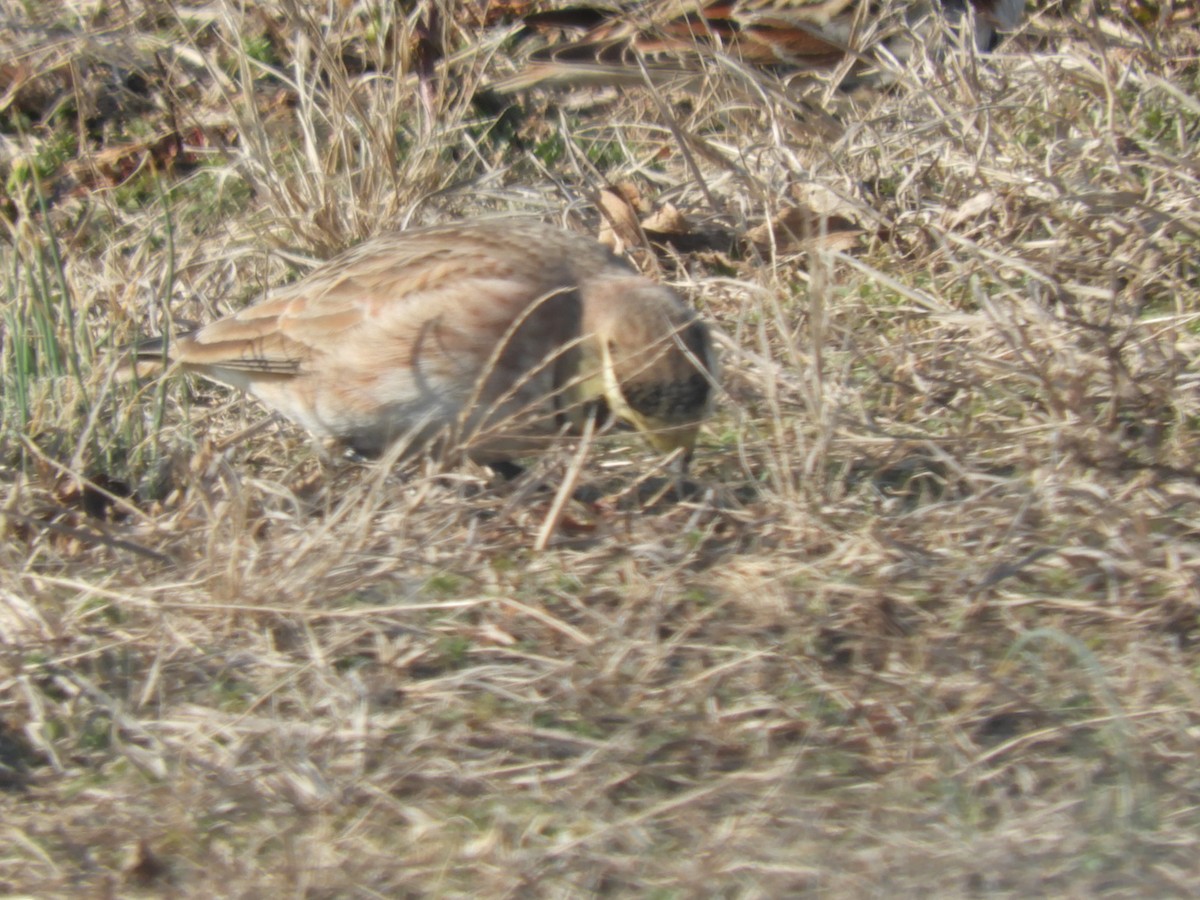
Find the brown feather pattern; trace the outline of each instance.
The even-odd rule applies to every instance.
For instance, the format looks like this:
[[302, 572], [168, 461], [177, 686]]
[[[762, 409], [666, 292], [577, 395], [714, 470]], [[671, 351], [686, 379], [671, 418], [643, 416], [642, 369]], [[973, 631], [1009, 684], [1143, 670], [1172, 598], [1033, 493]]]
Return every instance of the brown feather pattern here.
[[168, 354], [185, 368], [244, 390], [321, 437], [344, 441], [362, 452], [376, 453], [403, 437], [420, 446], [437, 437], [483, 460], [499, 459], [540, 449], [567, 423], [580, 424], [586, 408], [597, 400], [644, 432], [654, 446], [664, 450], [690, 446], [708, 408], [715, 370], [706, 328], [674, 292], [647, 279], [592, 239], [528, 220], [492, 219], [384, 234], [350, 250], [259, 303], [177, 339]]

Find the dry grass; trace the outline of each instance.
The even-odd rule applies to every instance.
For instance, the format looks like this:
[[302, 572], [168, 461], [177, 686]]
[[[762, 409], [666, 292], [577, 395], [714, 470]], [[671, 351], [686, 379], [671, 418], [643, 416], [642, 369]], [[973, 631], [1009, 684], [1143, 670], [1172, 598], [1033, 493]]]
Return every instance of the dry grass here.
[[[484, 896], [622, 894], [661, 896], [1195, 896], [1199, 891], [1200, 388], [1196, 367], [1200, 310], [1200, 47], [1194, 27], [1153, 28], [1091, 7], [1066, 18], [1040, 14], [994, 58], [917, 59], [894, 74], [892, 87], [842, 92], [717, 65], [685, 93], [624, 90], [600, 106], [535, 92], [506, 114], [470, 103], [480, 84], [512, 72], [507, 32], [444, 18], [446, 57], [434, 82], [411, 75], [417, 18], [346, 3], [333, 21], [289, 0], [246, 4], [24, 4], [3, 2], [5, 55], [27, 67], [3, 86], [0, 174], [4, 175], [0, 485], [0, 892], [44, 896]], [[516, 210], [594, 230], [593, 192], [622, 179], [706, 229], [742, 236], [801, 201], [859, 224], [860, 240], [802, 254], [788, 249], [668, 253], [641, 261], [689, 295], [720, 330], [726, 393], [699, 449], [690, 500], [654, 499], [656, 459], [622, 434], [599, 439], [547, 550], [533, 551], [573, 448], [545, 457], [514, 483], [474, 470], [324, 462], [305, 438], [234, 394], [178, 379], [138, 386], [113, 383], [115, 349], [144, 332], [229, 311], [383, 225]]]

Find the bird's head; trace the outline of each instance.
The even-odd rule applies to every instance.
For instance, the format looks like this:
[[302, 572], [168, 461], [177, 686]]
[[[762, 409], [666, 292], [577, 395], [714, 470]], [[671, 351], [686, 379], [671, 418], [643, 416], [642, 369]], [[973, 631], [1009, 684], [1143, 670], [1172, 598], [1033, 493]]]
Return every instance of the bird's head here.
[[641, 431], [654, 449], [665, 454], [682, 448], [686, 457], [693, 447], [701, 423], [708, 413], [715, 379], [715, 364], [707, 328], [673, 291], [634, 275], [602, 279], [583, 295], [583, 343], [580, 349], [580, 376], [572, 393], [577, 416], [582, 417], [586, 408], [602, 400], [612, 415]]

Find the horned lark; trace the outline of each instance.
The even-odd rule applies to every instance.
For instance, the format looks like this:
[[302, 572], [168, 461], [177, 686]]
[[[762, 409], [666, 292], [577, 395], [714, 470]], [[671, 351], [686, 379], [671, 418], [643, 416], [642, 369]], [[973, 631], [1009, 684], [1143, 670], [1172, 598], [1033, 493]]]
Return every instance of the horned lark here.
[[[366, 454], [376, 454], [400, 440], [415, 448], [433, 443], [484, 462], [499, 462], [542, 449], [560, 432], [578, 430], [589, 416], [604, 413], [635, 426], [658, 451], [690, 450], [709, 405], [715, 376], [707, 328], [674, 291], [645, 278], [594, 240], [529, 220], [491, 219], [383, 234], [344, 253], [297, 282], [278, 290], [259, 303], [174, 340], [165, 350], [169, 359], [212, 380], [240, 388], [323, 439], [332, 438]], [[162, 341], [138, 347], [137, 358], [162, 358]]]

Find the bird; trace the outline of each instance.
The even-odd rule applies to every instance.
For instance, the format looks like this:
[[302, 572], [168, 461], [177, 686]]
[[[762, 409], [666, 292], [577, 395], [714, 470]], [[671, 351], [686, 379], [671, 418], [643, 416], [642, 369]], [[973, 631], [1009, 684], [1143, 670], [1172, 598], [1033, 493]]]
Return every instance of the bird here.
[[[690, 68], [681, 62], [689, 56], [723, 53], [750, 66], [804, 71], [829, 69], [849, 57], [864, 58], [863, 33], [882, 44], [902, 35], [892, 25], [875, 34], [867, 25], [879, 16], [877, 5], [856, 0], [653, 0], [614, 7], [574, 6], [525, 14], [519, 37], [538, 36], [543, 45], [531, 51], [521, 72], [495, 83], [499, 93], [513, 93], [538, 85], [573, 84], [639, 84], [648, 78], [671, 78]], [[975, 45], [981, 52], [994, 48], [1000, 32], [1015, 30], [1023, 15], [1025, 0], [922, 0], [903, 6], [905, 30], [939, 6], [950, 22], [960, 22], [972, 9]]]
[[435, 447], [488, 464], [511, 465], [515, 459], [542, 451], [562, 432], [582, 433], [588, 421], [615, 419], [633, 426], [662, 454], [678, 451], [686, 463], [711, 403], [717, 371], [708, 327], [674, 290], [649, 279], [594, 239], [530, 219], [498, 216], [384, 233], [342, 253], [304, 277], [240, 311], [182, 335], [143, 342], [133, 351], [133, 362], [165, 362], [244, 391], [324, 441], [333, 441], [362, 456], [377, 456], [403, 441], [407, 451]]

